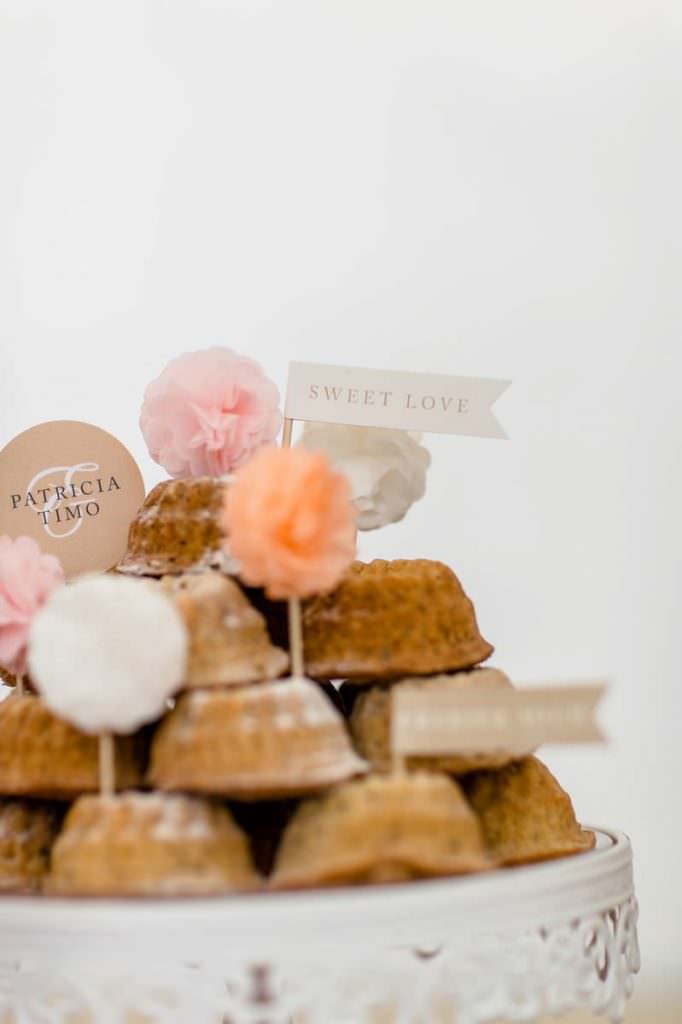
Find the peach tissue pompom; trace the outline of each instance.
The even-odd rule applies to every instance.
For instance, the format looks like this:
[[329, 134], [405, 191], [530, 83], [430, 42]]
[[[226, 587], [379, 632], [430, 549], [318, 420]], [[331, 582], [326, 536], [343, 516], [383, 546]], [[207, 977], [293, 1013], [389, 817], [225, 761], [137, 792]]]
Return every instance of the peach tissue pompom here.
[[214, 347], [209, 349], [186, 353], [171, 361], [162, 372], [146, 389], [140, 417], [140, 427], [152, 458], [173, 477], [196, 476], [218, 476], [229, 473], [242, 466], [258, 449], [275, 441], [281, 425], [278, 389], [258, 363], [225, 347]]
[[55, 556], [43, 553], [37, 542], [30, 537], [22, 536], [13, 540], [8, 536], [0, 536], [0, 665], [12, 674], [20, 676], [26, 673], [29, 630], [34, 617], [57, 587], [65, 581], [61, 564]]
[[333, 469], [325, 456], [298, 448], [274, 448], [262, 451], [238, 473], [226, 496], [225, 521], [230, 552], [238, 560], [241, 578], [249, 585], [264, 587], [269, 597], [274, 599], [299, 598], [332, 590], [355, 557], [356, 543], [356, 515], [347, 478]]

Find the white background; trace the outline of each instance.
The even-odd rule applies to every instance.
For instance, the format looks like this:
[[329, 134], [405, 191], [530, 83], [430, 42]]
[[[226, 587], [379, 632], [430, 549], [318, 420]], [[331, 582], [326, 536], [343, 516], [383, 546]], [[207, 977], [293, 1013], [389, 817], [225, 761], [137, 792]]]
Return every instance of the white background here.
[[453, 565], [477, 604], [482, 631], [497, 647], [495, 661], [518, 680], [562, 680], [608, 673], [614, 684], [604, 718], [613, 739], [609, 749], [546, 752], [584, 819], [625, 828], [635, 841], [647, 988], [682, 975], [680, 582], [682, 358], [680, 354], [682, 8], [659, 0], [390, 0], [214, 0], [103, 2], [0, 0], [0, 443], [38, 420], [89, 419], [121, 436], [141, 462], [150, 485], [162, 475], [147, 457], [136, 424], [143, 388], [170, 357], [188, 348], [223, 342], [260, 359], [282, 386], [288, 358], [513, 378], [515, 384], [496, 407], [512, 441], [432, 438], [434, 461], [427, 497], [400, 526], [362, 538], [362, 554], [440, 557]]

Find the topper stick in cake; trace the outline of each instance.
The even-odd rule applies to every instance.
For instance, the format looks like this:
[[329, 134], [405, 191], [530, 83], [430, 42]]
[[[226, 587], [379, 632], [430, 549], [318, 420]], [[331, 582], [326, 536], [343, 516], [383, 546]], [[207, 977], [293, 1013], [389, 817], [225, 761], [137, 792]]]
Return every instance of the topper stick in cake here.
[[140, 417], [140, 425], [151, 456], [173, 477], [202, 476], [219, 476], [231, 473], [246, 463], [257, 450], [275, 441], [283, 421], [279, 409], [279, 391], [256, 361], [238, 354], [226, 347], [212, 348], [183, 354], [169, 363], [158, 377], [146, 389]]
[[230, 552], [240, 565], [240, 577], [249, 585], [263, 587], [271, 599], [287, 599], [289, 603], [290, 647], [293, 676], [304, 675], [304, 656], [300, 599], [333, 589], [355, 557], [355, 511], [346, 477], [332, 468], [324, 455], [299, 448], [266, 448], [238, 471], [226, 495], [225, 522]]
[[55, 556], [43, 553], [34, 538], [22, 536], [13, 540], [6, 536], [0, 536], [0, 666], [16, 677], [16, 694], [20, 696], [24, 691], [24, 680], [27, 669], [27, 650], [30, 627], [34, 617], [55, 590], [64, 583], [64, 575], [61, 564]]
[[289, 642], [292, 672], [294, 677], [300, 677], [305, 675], [304, 650], [302, 620], [300, 599], [292, 596], [288, 601], [288, 620]]
[[114, 794], [116, 790], [116, 767], [114, 738], [111, 733], [103, 733], [98, 737], [99, 745], [99, 776], [100, 794], [104, 796], [110, 796]]
[[186, 628], [171, 600], [149, 583], [113, 575], [84, 577], [56, 592], [36, 616], [30, 632], [28, 662], [32, 678], [49, 709], [84, 732], [100, 737], [100, 794], [112, 795], [116, 790], [114, 734], [129, 734], [163, 713], [168, 699], [179, 689], [185, 678], [188, 642]]
[[293, 432], [294, 420], [290, 418], [285, 418], [283, 424], [282, 443], [282, 447], [291, 447]]

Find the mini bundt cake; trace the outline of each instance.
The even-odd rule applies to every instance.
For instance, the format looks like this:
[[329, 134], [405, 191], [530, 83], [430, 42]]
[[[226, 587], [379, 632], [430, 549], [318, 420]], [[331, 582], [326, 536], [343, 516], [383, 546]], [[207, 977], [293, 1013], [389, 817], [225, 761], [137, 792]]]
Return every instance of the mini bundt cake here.
[[222, 524], [222, 513], [227, 482], [224, 478], [199, 477], [184, 479], [163, 481], [150, 492], [130, 527], [127, 552], [118, 567], [118, 571], [134, 575], [160, 576], [212, 568], [230, 572], [234, 566], [223, 548], [225, 537]]
[[0, 685], [12, 687], [16, 686], [17, 679], [14, 675], [5, 669], [0, 665]]
[[[38, 696], [12, 694], [0, 703], [0, 793], [5, 795], [38, 797], [48, 799], [67, 799], [98, 789], [98, 741], [96, 737], [79, 732], [76, 728], [55, 716]], [[123, 789], [140, 784], [143, 777], [144, 743], [140, 734], [116, 739], [116, 779], [118, 787]]]
[[313, 678], [364, 682], [410, 675], [425, 675], [473, 667], [490, 656], [494, 649], [479, 633], [473, 606], [452, 570], [440, 562], [416, 559], [390, 561], [376, 560], [368, 564], [356, 562], [337, 588], [329, 594], [316, 596], [305, 603], [303, 613], [306, 671]]
[[467, 798], [480, 820], [487, 848], [491, 854], [503, 864], [514, 865], [561, 857], [588, 851], [594, 847], [595, 837], [593, 833], [582, 828], [577, 821], [570, 796], [560, 786], [546, 766], [535, 757], [528, 757], [498, 770], [480, 772], [470, 776], [463, 783]]
[[161, 584], [183, 617], [188, 630], [189, 646], [186, 687], [197, 687], [250, 683], [276, 678], [287, 670], [290, 660], [285, 652], [271, 644], [263, 616], [252, 606], [237, 583], [220, 573], [208, 572], [163, 577]]
[[89, 796], [80, 798], [69, 811], [62, 832], [53, 849], [51, 871], [46, 883], [49, 892], [64, 895], [117, 896], [197, 896], [255, 889], [261, 882], [252, 862], [247, 838], [234, 822], [227, 809], [215, 801], [173, 794], [129, 792], [115, 797]]
[[443, 775], [429, 773], [397, 774], [387, 776], [372, 776], [337, 787], [325, 795], [303, 801], [285, 831], [270, 884], [277, 889], [395, 881], [469, 873], [489, 869], [493, 864], [484, 849], [480, 826], [456, 782]]
[[[397, 691], [404, 689], [416, 689], [432, 693], [456, 692], [473, 688], [493, 692], [512, 688], [511, 682], [503, 672], [489, 667], [471, 671], [422, 679], [414, 678], [402, 680], [390, 686], [374, 686], [357, 692], [350, 717], [350, 729], [355, 745], [359, 752], [370, 764], [375, 771], [385, 772], [391, 770], [391, 742], [392, 700]], [[418, 769], [443, 772], [459, 775], [481, 769], [500, 767], [529, 752], [493, 749], [488, 751], [411, 756], [406, 759], [406, 767], [410, 770]]]
[[353, 751], [344, 720], [316, 683], [303, 679], [287, 679], [248, 687], [187, 691], [160, 725], [153, 740], [150, 779], [160, 789], [218, 794], [239, 799], [266, 799], [301, 795], [324, 788], [366, 771], [366, 764]]
[[34, 891], [40, 889], [49, 867], [50, 852], [59, 829], [62, 816], [61, 808], [53, 804], [13, 799], [0, 799], [0, 892], [15, 892]]

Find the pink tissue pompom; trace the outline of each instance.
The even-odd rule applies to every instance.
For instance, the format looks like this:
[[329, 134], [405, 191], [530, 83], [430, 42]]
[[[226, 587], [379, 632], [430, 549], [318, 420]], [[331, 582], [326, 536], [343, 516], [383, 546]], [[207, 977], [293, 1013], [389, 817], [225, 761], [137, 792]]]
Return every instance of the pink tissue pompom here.
[[258, 363], [225, 347], [212, 348], [183, 354], [170, 362], [161, 373], [146, 389], [140, 417], [140, 426], [151, 456], [173, 477], [196, 476], [218, 476], [229, 473], [240, 467], [260, 448], [273, 442], [277, 437], [282, 421], [277, 387], [266, 375]]
[[0, 536], [0, 664], [9, 672], [15, 675], [25, 675], [29, 629], [35, 615], [46, 602], [54, 590], [64, 582], [64, 575], [60, 562], [55, 556], [43, 553], [35, 540], [24, 535], [14, 540], [7, 536]]

